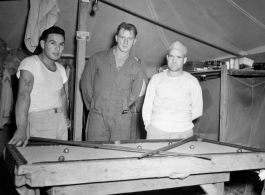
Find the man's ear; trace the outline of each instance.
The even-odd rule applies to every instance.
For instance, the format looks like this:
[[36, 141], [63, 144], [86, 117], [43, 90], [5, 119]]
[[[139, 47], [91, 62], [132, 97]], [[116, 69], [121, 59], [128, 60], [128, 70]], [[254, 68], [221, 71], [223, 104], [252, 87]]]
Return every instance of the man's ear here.
[[119, 36], [115, 35], [115, 39], [117, 43], [118, 41], [117, 42], [118, 37]]
[[187, 57], [185, 57], [184, 60], [184, 65], [187, 61]]
[[136, 43], [137, 39], [135, 37], [133, 45]]
[[44, 49], [44, 47], [45, 41], [43, 40], [41, 40], [40, 43], [41, 48]]

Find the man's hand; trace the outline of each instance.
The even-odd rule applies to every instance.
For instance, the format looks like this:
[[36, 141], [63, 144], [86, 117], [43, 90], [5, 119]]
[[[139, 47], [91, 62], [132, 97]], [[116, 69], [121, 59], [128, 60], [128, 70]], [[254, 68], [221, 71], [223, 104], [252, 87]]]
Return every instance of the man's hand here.
[[72, 127], [71, 126], [71, 122], [70, 119], [66, 116], [65, 116], [67, 127], [68, 128]]
[[126, 114], [130, 111], [128, 110], [124, 110], [123, 109], [122, 114]]
[[24, 133], [21, 131], [17, 130], [14, 135], [12, 139], [10, 140], [8, 144], [12, 144], [16, 146], [20, 146], [22, 145], [23, 147], [27, 145], [28, 141], [27, 139], [26, 132]]

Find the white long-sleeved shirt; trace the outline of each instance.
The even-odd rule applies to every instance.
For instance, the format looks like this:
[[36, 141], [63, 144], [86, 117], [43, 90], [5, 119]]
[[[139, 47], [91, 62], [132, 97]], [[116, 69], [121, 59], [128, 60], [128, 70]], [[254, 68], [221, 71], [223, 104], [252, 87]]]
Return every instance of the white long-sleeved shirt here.
[[144, 123], [146, 129], [149, 124], [160, 130], [171, 133], [172, 132], [182, 132], [190, 130], [194, 127], [192, 121], [202, 115], [203, 108], [202, 91], [201, 87], [197, 79], [188, 72], [184, 72], [184, 74], [178, 77], [171, 77], [166, 74], [167, 70], [158, 74], [154, 75], [148, 85], [145, 97], [142, 113]]

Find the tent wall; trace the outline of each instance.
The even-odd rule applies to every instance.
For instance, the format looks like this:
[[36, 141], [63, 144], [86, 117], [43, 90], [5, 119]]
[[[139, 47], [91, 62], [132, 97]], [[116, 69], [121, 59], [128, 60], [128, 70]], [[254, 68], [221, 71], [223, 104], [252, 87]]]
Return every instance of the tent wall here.
[[265, 139], [264, 141], [265, 133], [264, 129], [265, 125], [265, 121], [263, 118], [265, 115], [265, 77], [253, 77], [245, 78], [233, 76], [228, 76], [227, 82], [228, 86], [228, 100], [227, 121], [227, 131], [225, 135], [225, 139], [223, 141], [235, 144], [243, 145], [256, 148], [265, 149]]
[[203, 138], [205, 138], [218, 141], [219, 126], [220, 106], [220, 78], [221, 77], [213, 79], [209, 79], [205, 81], [200, 81], [200, 84], [202, 88], [203, 98], [203, 115], [199, 118], [194, 121], [194, 133], [202, 137]]

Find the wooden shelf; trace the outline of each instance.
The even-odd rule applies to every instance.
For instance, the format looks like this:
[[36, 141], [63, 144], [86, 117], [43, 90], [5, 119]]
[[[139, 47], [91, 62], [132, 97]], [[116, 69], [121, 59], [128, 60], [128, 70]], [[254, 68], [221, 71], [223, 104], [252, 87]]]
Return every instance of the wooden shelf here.
[[228, 75], [235, 76], [246, 76], [257, 77], [261, 77], [265, 76], [265, 70], [259, 70], [243, 69], [229, 69], [228, 71], [227, 69]]

